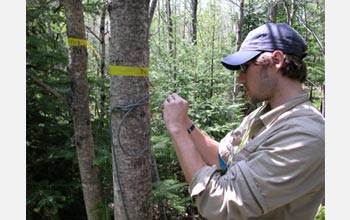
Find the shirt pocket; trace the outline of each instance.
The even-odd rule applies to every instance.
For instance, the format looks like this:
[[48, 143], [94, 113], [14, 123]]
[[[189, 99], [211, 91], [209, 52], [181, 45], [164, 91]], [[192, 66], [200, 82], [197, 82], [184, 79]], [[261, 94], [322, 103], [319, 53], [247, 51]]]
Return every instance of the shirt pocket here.
[[236, 163], [243, 160], [247, 160], [250, 156], [253, 153], [257, 151], [262, 144], [266, 138], [266, 136], [259, 136], [245, 144], [243, 148], [239, 151], [235, 157], [234, 162], [235, 163]]

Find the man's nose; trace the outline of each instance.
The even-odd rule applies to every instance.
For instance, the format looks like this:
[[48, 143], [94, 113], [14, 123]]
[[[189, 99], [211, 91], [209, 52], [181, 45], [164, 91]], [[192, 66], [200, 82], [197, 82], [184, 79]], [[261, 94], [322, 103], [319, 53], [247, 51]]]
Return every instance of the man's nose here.
[[236, 79], [239, 84], [243, 84], [246, 83], [246, 76], [245, 75], [247, 74], [243, 73], [238, 73], [238, 74]]

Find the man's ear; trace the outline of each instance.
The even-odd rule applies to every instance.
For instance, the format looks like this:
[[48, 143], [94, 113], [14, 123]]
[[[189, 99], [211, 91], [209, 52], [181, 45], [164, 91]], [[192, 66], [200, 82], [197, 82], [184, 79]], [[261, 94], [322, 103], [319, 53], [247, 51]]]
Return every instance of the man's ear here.
[[272, 58], [273, 64], [276, 68], [281, 69], [285, 61], [285, 56], [283, 52], [279, 50], [277, 50], [272, 53]]

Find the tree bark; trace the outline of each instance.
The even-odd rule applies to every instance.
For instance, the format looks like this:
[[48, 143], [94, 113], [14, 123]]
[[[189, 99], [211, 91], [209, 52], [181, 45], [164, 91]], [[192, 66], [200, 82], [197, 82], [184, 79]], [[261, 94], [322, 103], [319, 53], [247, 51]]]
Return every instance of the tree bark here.
[[240, 0], [239, 5], [239, 18], [237, 24], [237, 33], [236, 50], [238, 51], [240, 49], [243, 39], [243, 34], [244, 16], [244, 0]]
[[[272, 0], [271, 2], [270, 0], [268, 11], [268, 22], [270, 22], [275, 23], [276, 21], [277, 8], [280, 1], [278, 0], [276, 1]], [[287, 15], [288, 17], [288, 14]]]
[[192, 43], [195, 45], [197, 45], [197, 12], [198, 4], [198, 0], [191, 0], [191, 5], [192, 11], [191, 9], [192, 13], [191, 15], [192, 19]]
[[106, 5], [104, 5], [102, 9], [101, 16], [100, 27], [100, 31], [99, 36], [100, 34], [101, 52], [100, 71], [101, 77], [101, 81], [102, 81], [101, 86], [100, 105], [101, 114], [100, 116], [102, 120], [105, 116], [105, 107], [106, 97], [105, 80], [106, 76], [105, 72], [106, 68], [106, 44], [105, 40], [106, 30], [105, 26], [106, 20], [105, 21], [106, 13]]
[[171, 0], [166, 0], [165, 4], [166, 10], [166, 19], [168, 35], [169, 39], [168, 41], [169, 57], [171, 61], [170, 64], [170, 73], [174, 77], [169, 77], [170, 82], [168, 83], [173, 83], [173, 92], [177, 92], [178, 83], [177, 82], [176, 60], [176, 31], [174, 30], [175, 26], [173, 23], [173, 18]]
[[[151, 165], [150, 133], [149, 83], [148, 76], [124, 76], [118, 75], [111, 75], [110, 82], [110, 100], [112, 111], [111, 117], [113, 172], [114, 202], [114, 218], [120, 220], [131, 220], [135, 219], [152, 220], [152, 188]], [[149, 24], [148, 13], [149, 0], [144, 0], [140, 1], [136, 0], [112, 0], [108, 8], [110, 17], [111, 27], [110, 64], [114, 66], [140, 67], [144, 68], [149, 66], [149, 57], [148, 28]]]
[[[69, 59], [68, 72], [71, 85], [71, 100], [70, 107], [73, 119], [75, 143], [76, 147], [82, 186], [86, 211], [88, 220], [92, 220], [101, 219], [101, 212], [94, 210], [97, 206], [102, 204], [102, 191], [98, 168], [93, 164], [95, 157], [94, 146], [91, 126], [89, 104], [87, 72], [87, 61], [88, 56], [86, 46], [70, 46], [68, 52]], [[67, 34], [68, 38], [86, 39], [83, 12], [83, 8], [81, 0], [62, 0], [65, 10], [67, 30]]]
[[[174, 41], [174, 37], [173, 24], [172, 13], [171, 6], [171, 2], [170, 0], [166, 0], [166, 14], [167, 18], [166, 20], [167, 24], [167, 28], [169, 37], [169, 52], [171, 55], [174, 53], [173, 49], [175, 48], [173, 47]], [[172, 57], [174, 56], [170, 56]]]
[[[239, 3], [239, 18], [237, 24], [237, 35], [236, 46], [236, 50], [237, 52], [240, 48], [243, 41], [243, 34], [244, 16], [244, 0], [240, 0]], [[235, 77], [234, 76], [233, 97], [233, 103], [235, 103], [238, 95], [240, 91], [239, 86], [237, 82], [237, 78]]]
[[[210, 86], [208, 96], [209, 94], [208, 100], [213, 97], [214, 75], [214, 63], [215, 55], [214, 53], [215, 49], [215, 45], [216, 27], [214, 23], [212, 26], [211, 50], [211, 56], [210, 73]], [[215, 22], [216, 20], [216, 15], [217, 11], [216, 4], [214, 3], [209, 7], [212, 7], [212, 18]], [[209, 126], [211, 126], [211, 121], [209, 121]]]

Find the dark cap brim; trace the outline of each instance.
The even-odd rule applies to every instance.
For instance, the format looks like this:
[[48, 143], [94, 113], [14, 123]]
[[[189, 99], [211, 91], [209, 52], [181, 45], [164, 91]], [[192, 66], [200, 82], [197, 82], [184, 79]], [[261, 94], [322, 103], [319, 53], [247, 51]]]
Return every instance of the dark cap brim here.
[[247, 62], [255, 57], [261, 53], [261, 51], [255, 51], [241, 50], [222, 59], [221, 61], [222, 65], [231, 70], [239, 70], [241, 65]]

